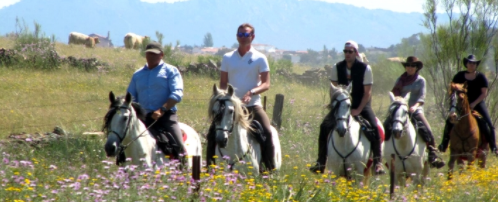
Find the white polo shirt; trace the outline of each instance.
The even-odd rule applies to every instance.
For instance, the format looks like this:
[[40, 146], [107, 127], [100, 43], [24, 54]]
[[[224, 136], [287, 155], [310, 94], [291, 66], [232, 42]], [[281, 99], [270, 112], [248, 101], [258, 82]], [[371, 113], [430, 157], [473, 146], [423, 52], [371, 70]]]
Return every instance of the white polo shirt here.
[[[267, 59], [265, 55], [251, 47], [251, 48], [242, 58], [237, 49], [233, 51], [226, 53], [223, 57], [221, 65], [221, 71], [228, 72], [228, 83], [232, 85], [235, 89], [235, 94], [238, 98], [242, 98], [245, 93], [258, 86], [261, 85], [260, 73], [270, 71], [269, 65]], [[251, 97], [251, 101], [245, 106], [252, 106], [257, 105], [262, 106], [260, 95], [256, 94]]]

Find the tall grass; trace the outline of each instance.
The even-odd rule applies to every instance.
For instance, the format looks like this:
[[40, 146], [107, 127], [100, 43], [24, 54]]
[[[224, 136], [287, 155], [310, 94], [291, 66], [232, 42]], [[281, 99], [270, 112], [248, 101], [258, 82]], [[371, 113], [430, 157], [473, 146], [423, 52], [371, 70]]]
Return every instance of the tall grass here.
[[[177, 171], [173, 163], [158, 171], [140, 171], [130, 168], [125, 172], [114, 165], [113, 159], [106, 158], [103, 149], [104, 137], [89, 137], [80, 134], [85, 131], [99, 131], [109, 103], [108, 98], [109, 90], [119, 94], [124, 94], [132, 74], [145, 63], [145, 59], [135, 50], [96, 48], [92, 49], [74, 45], [55, 44], [56, 51], [62, 56], [95, 57], [110, 64], [108, 71], [85, 71], [63, 65], [55, 71], [31, 68], [12, 68], [0, 67], [0, 112], [0, 138], [5, 139], [9, 134], [24, 132], [30, 133], [51, 131], [57, 124], [72, 134], [60, 140], [40, 145], [4, 143], [0, 146], [0, 186], [0, 195], [4, 200], [43, 201], [55, 200], [60, 201], [184, 201], [188, 200], [205, 201], [389, 201], [387, 176], [374, 177], [366, 184], [346, 181], [330, 173], [315, 176], [307, 170], [315, 160], [319, 126], [327, 110], [325, 106], [329, 101], [327, 80], [320, 85], [304, 85], [277, 75], [272, 75], [272, 87], [264, 94], [268, 99], [267, 114], [272, 118], [274, 97], [279, 93], [286, 95], [280, 137], [283, 155], [283, 169], [271, 177], [247, 175], [235, 172], [228, 172], [228, 166], [223, 164], [203, 171], [199, 193], [195, 192], [189, 171]], [[397, 187], [395, 201], [496, 201], [495, 186], [498, 180], [497, 160], [490, 158], [488, 169], [464, 172], [457, 175], [453, 181], [446, 181], [445, 170], [432, 170], [423, 189], [412, 185]], [[184, 79], [184, 100], [178, 104], [180, 120], [192, 126], [203, 135], [209, 126], [207, 118], [207, 105], [212, 86], [219, 81], [209, 76], [185, 74]], [[373, 102], [377, 115], [382, 119], [385, 115], [389, 101], [387, 93], [403, 70], [399, 64], [385, 62], [372, 65], [376, 81]], [[443, 128], [435, 115], [426, 110], [438, 142]], [[10, 48], [14, 45], [10, 39], [0, 38], [0, 47]], [[180, 61], [187, 63], [206, 59], [199, 57], [186, 56]], [[431, 106], [430, 94], [426, 104], [428, 110]]]

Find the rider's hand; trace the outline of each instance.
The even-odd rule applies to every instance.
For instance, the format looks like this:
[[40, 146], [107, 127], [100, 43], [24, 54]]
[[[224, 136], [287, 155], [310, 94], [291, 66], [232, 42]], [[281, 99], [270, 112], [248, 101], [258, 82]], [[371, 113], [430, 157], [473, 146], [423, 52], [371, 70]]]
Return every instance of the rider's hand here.
[[409, 112], [412, 113], [413, 113], [417, 110], [417, 106], [413, 106], [409, 108]]
[[352, 109], [351, 112], [351, 116], [357, 116], [362, 112], [360, 110], [356, 109]]
[[159, 110], [154, 111], [151, 116], [152, 119], [156, 120], [158, 119], [163, 115], [161, 109], [157, 109]]
[[245, 93], [242, 99], [242, 102], [246, 104], [248, 104], [251, 100], [251, 96], [252, 94], [249, 90], [247, 93], [246, 91], [246, 95]]

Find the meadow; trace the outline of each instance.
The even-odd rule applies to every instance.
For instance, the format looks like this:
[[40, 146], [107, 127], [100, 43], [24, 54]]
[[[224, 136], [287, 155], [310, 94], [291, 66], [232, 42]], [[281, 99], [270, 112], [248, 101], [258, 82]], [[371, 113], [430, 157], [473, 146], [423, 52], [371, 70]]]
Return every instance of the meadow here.
[[[106, 137], [81, 135], [87, 131], [100, 131], [109, 104], [108, 93], [124, 94], [134, 71], [144, 65], [145, 59], [135, 50], [101, 48], [89, 49], [82, 46], [56, 44], [55, 48], [60, 56], [93, 57], [109, 64], [108, 68], [94, 71], [75, 68], [65, 65], [52, 69], [40, 69], [27, 64], [23, 66], [0, 67], [0, 139], [7, 139], [10, 134], [51, 132], [56, 125], [62, 128], [69, 134], [58, 140], [36, 145], [25, 142], [0, 144], [0, 198], [5, 201], [210, 201], [497, 201], [498, 165], [495, 157], [489, 157], [488, 166], [485, 170], [471, 169], [456, 175], [452, 181], [446, 181], [446, 167], [440, 170], [432, 169], [423, 187], [411, 185], [397, 186], [394, 198], [390, 199], [389, 190], [389, 179], [388, 175], [372, 177], [367, 184], [346, 180], [328, 172], [318, 175], [310, 173], [308, 169], [316, 160], [318, 132], [320, 123], [327, 112], [328, 96], [328, 83], [325, 79], [321, 85], [308, 85], [272, 73], [270, 90], [264, 93], [268, 100], [267, 113], [271, 119], [273, 110], [272, 106], [276, 94], [284, 94], [285, 98], [282, 127], [279, 132], [283, 155], [283, 165], [281, 171], [269, 177], [266, 173], [260, 176], [227, 171], [228, 166], [223, 164], [207, 169], [201, 174], [200, 189], [196, 192], [189, 170], [177, 170], [175, 161], [160, 170], [139, 170], [133, 167], [126, 169], [116, 167], [113, 159], [107, 158], [103, 149]], [[190, 125], [201, 134], [205, 134], [209, 126], [207, 118], [207, 106], [213, 84], [218, 84], [218, 80], [211, 76], [187, 73], [183, 75], [185, 85], [183, 101], [178, 104], [180, 121]], [[388, 92], [392, 87], [395, 78], [403, 72], [400, 64], [383, 61], [372, 65], [376, 83], [374, 87], [373, 106], [378, 117], [383, 121], [389, 104]], [[426, 102], [426, 112], [438, 144], [441, 138], [443, 123], [432, 108], [430, 93]], [[184, 55], [171, 58], [185, 64], [200, 61], [202, 57]], [[16, 44], [12, 38], [0, 37], [0, 47], [11, 48]], [[310, 67], [292, 66], [289, 71], [300, 72]], [[447, 161], [448, 153], [441, 155]]]

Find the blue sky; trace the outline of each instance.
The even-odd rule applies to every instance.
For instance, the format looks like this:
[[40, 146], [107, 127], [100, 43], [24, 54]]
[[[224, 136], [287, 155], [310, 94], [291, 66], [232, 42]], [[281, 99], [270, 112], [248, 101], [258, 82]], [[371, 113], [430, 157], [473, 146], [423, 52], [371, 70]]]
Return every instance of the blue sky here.
[[[352, 5], [359, 7], [363, 7], [369, 9], [382, 9], [389, 10], [397, 12], [402, 12], [407, 13], [414, 12], [423, 13], [423, 5], [425, 4], [425, 0], [316, 0], [321, 1], [333, 3], [340, 3]], [[0, 9], [14, 4], [19, 2], [22, 0], [0, 0]], [[155, 3], [161, 2], [172, 3], [183, 1], [189, 1], [187, 0], [140, 0], [144, 2]]]

